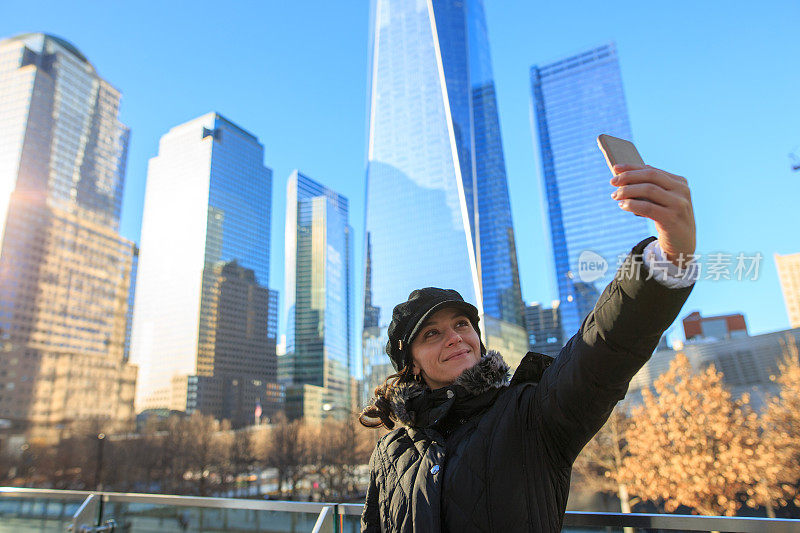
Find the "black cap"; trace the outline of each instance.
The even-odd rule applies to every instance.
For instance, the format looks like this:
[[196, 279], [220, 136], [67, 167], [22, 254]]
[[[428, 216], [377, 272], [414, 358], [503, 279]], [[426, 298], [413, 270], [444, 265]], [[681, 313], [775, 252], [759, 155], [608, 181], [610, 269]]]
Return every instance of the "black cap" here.
[[[386, 346], [386, 352], [389, 356], [395, 369], [399, 371], [409, 363], [411, 358], [410, 345], [428, 317], [437, 311], [444, 308], [457, 308], [463, 310], [480, 337], [478, 309], [465, 301], [458, 292], [452, 289], [445, 289], [430, 287], [414, 290], [410, 295], [407, 301], [395, 306], [392, 316], [392, 320], [388, 328], [388, 335], [389, 339]], [[483, 343], [480, 350], [484, 351]]]

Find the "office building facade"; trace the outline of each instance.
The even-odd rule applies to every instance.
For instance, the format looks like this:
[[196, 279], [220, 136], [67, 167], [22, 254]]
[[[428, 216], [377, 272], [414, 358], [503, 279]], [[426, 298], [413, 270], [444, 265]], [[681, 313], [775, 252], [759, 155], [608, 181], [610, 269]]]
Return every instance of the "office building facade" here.
[[800, 327], [800, 252], [795, 254], [781, 255], [776, 254], [774, 255], [787, 313], [791, 327], [794, 328]]
[[370, 109], [366, 207], [366, 267], [370, 280], [365, 297], [364, 331], [369, 335], [378, 334], [390, 321], [393, 306], [405, 300], [413, 289], [431, 285], [456, 289], [483, 313], [523, 329], [524, 319], [505, 167], [483, 5], [481, 0], [412, 2], [376, 0], [373, 6], [371, 45]]
[[[540, 156], [562, 323], [564, 342], [577, 332], [582, 320], [592, 309], [600, 293], [616, 271], [620, 257], [649, 234], [647, 219], [622, 211], [610, 197], [613, 188], [609, 184], [611, 174], [595, 140], [600, 133], [631, 140], [632, 136], [615, 45], [607, 44], [549, 64], [531, 67], [532, 103]], [[595, 270], [585, 267], [604, 262], [607, 266], [605, 273], [598, 278]]]
[[797, 348], [800, 344], [800, 327], [753, 336], [736, 336], [725, 339], [699, 339], [676, 344], [673, 349], [667, 348], [657, 349], [648, 361], [633, 378], [629, 387], [629, 399], [637, 403], [641, 398], [641, 389], [648, 387], [652, 387], [657, 378], [667, 371], [671, 362], [678, 353], [684, 353], [695, 371], [701, 371], [713, 364], [715, 369], [723, 373], [723, 382], [736, 398], [746, 393], [750, 395], [752, 406], [757, 409], [763, 407], [765, 398], [778, 394], [777, 384], [771, 377], [779, 374], [779, 364], [786, 355], [797, 358]]
[[150, 160], [143, 215], [130, 358], [141, 368], [137, 392], [137, 410], [166, 408], [181, 411], [206, 413], [240, 426], [252, 422], [257, 405], [261, 405], [266, 417], [278, 406], [276, 346], [277, 330], [277, 295], [268, 288], [272, 172], [263, 163], [263, 147], [255, 136], [215, 112], [207, 114], [173, 128], [161, 138], [158, 155]]
[[0, 417], [9, 421], [12, 430], [28, 439], [52, 442], [90, 427], [121, 431], [131, 427], [136, 369], [127, 362], [125, 351], [126, 323], [134, 246], [118, 233], [129, 131], [118, 119], [120, 92], [103, 79], [76, 46], [56, 36], [38, 33], [0, 40], [0, 275]]
[[375, 388], [381, 386], [387, 377], [395, 372], [390, 360], [385, 352], [386, 340], [388, 336], [388, 327], [375, 327], [365, 327], [362, 336], [362, 389], [359, 404], [362, 408], [369, 404]]
[[537, 302], [526, 305], [526, 325], [528, 333], [529, 349], [533, 351], [554, 357], [558, 355], [564, 343], [560, 314], [560, 302], [556, 300], [552, 303], [552, 307], [548, 308]]
[[341, 417], [350, 412], [351, 400], [350, 396], [352, 345], [353, 290], [352, 229], [349, 224], [349, 210], [347, 198], [295, 170], [287, 182], [287, 204], [285, 243], [285, 288], [287, 317], [286, 354], [281, 357], [281, 375], [287, 378], [287, 412], [290, 416], [317, 419], [328, 414]]
[[684, 335], [687, 340], [704, 339], [713, 339], [722, 340], [732, 338], [749, 336], [745, 317], [740, 313], [707, 317], [703, 317], [699, 312], [695, 311], [686, 316], [682, 320]]

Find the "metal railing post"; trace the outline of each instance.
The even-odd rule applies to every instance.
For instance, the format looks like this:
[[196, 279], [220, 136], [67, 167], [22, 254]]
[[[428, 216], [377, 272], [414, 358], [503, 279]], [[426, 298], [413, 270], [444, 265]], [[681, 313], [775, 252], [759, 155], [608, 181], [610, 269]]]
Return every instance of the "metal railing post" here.
[[334, 506], [326, 506], [321, 510], [313, 529], [312, 528], [312, 533], [335, 533], [334, 522]]
[[83, 502], [73, 516], [71, 523], [68, 525], [67, 530], [73, 533], [78, 533], [83, 530], [85, 525], [89, 525], [89, 527], [95, 527], [98, 523], [98, 518], [97, 514], [98, 510], [98, 501], [99, 497], [95, 494], [90, 494]]

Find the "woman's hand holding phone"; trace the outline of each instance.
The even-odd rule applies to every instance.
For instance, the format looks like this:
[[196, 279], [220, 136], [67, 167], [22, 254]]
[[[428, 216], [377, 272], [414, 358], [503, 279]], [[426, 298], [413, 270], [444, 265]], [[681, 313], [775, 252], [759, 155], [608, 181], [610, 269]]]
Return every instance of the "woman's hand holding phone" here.
[[696, 230], [691, 195], [687, 180], [683, 177], [650, 166], [619, 164], [614, 166], [615, 175], [609, 182], [617, 188], [612, 195], [621, 209], [649, 218], [655, 222], [660, 245], [668, 260], [682, 268], [696, 249]]
[[614, 176], [609, 182], [617, 188], [611, 196], [617, 201], [620, 209], [651, 219], [655, 222], [660, 245], [668, 260], [682, 268], [696, 249], [696, 230], [690, 191], [687, 180], [683, 177], [644, 164], [636, 147], [629, 141], [604, 134], [600, 134], [596, 140]]

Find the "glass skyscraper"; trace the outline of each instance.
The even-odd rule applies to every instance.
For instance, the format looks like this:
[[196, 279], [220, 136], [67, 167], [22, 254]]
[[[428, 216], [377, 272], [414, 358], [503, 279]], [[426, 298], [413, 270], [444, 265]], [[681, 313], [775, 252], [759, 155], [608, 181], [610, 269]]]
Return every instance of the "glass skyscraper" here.
[[199, 411], [242, 425], [251, 422], [258, 401], [267, 412], [273, 405], [277, 388], [276, 335], [275, 320], [277, 297], [268, 288], [272, 172], [263, 163], [263, 147], [255, 136], [216, 113], [210, 113], [171, 129], [160, 141], [158, 155], [150, 160], [143, 216], [130, 358], [141, 368], [137, 391], [137, 409], [167, 408], [190, 412]]
[[[350, 386], [352, 343], [351, 338], [353, 303], [352, 260], [352, 229], [349, 224], [348, 199], [295, 170], [287, 182], [287, 202], [285, 244], [285, 286], [287, 318], [286, 355], [281, 357], [281, 373], [292, 380], [286, 393], [287, 409], [291, 416], [302, 416], [310, 419], [323, 417], [325, 403], [332, 415], [340, 416], [349, 412], [351, 407]], [[323, 403], [308, 401], [312, 396]], [[308, 386], [321, 388], [316, 391]]]
[[388, 324], [393, 306], [405, 300], [413, 289], [428, 286], [455, 288], [484, 314], [517, 326], [524, 325], [524, 318], [500, 131], [482, 0], [447, 0], [415, 1], [377, 0], [372, 7], [370, 109], [366, 207], [365, 335], [380, 335], [381, 327]]
[[129, 130], [118, 118], [120, 92], [100, 77], [88, 59], [71, 43], [49, 34], [24, 34], [0, 42], [0, 264], [0, 418], [12, 421], [12, 431], [25, 432], [30, 439], [58, 440], [88, 421], [96, 422], [108, 430], [124, 430], [133, 419], [133, 391], [137, 371], [126, 358], [126, 319], [134, 246], [118, 234]]
[[[632, 140], [616, 49], [613, 44], [607, 44], [544, 66], [531, 67], [532, 98], [543, 170], [544, 184], [560, 303], [559, 307], [565, 341], [576, 333], [583, 319], [593, 307], [600, 293], [616, 271], [619, 257], [649, 234], [647, 219], [622, 211], [610, 197], [613, 188], [609, 184], [611, 174], [596, 143], [597, 136], [602, 133], [625, 139]], [[578, 260], [595, 261], [598, 255], [607, 262], [608, 269], [603, 276], [597, 279], [581, 270]]]

